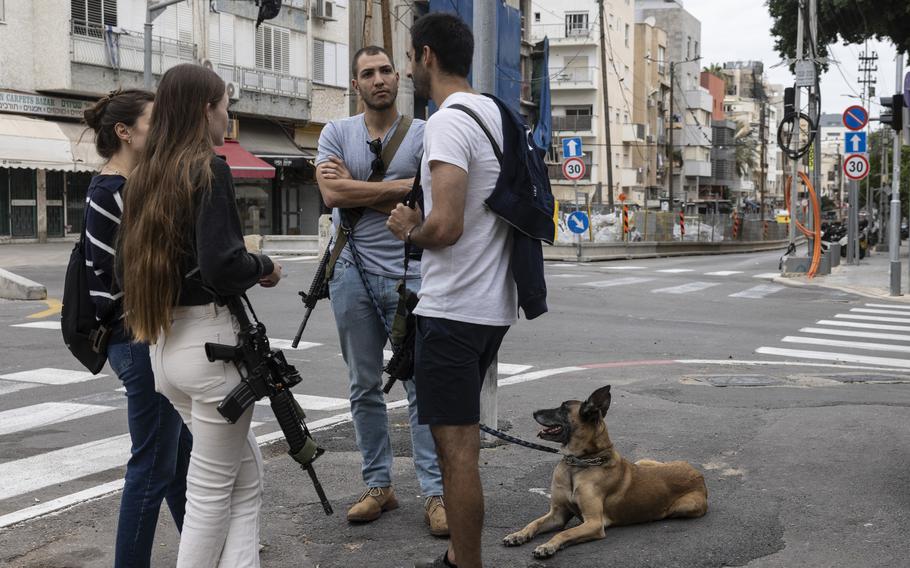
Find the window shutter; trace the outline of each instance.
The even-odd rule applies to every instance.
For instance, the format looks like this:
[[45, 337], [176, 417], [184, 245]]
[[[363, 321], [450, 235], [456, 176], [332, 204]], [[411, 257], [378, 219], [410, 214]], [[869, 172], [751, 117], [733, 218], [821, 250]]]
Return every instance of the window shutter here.
[[313, 65], [313, 80], [319, 82], [325, 82], [325, 42], [321, 40], [314, 40], [313, 56], [314, 60]]
[[102, 7], [102, 23], [105, 25], [117, 26], [117, 0], [103, 0]]
[[286, 75], [290, 72], [289, 56], [290, 54], [290, 34], [289, 30], [279, 29], [275, 29], [276, 36], [275, 40], [276, 48], [280, 55], [276, 62], [274, 70]]
[[71, 0], [71, 19], [75, 22], [83, 23], [86, 22], [86, 0]]
[[234, 42], [234, 15], [221, 13], [219, 20], [219, 30], [220, 50], [219, 61], [224, 64], [231, 65], [235, 65]]
[[265, 68], [265, 51], [264, 42], [265, 32], [268, 26], [262, 25], [256, 29], [255, 62], [256, 68]]

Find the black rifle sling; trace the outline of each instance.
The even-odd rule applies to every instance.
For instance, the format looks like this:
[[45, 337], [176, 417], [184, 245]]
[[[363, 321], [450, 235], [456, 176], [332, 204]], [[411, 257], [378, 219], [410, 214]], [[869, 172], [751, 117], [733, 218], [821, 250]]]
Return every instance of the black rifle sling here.
[[[325, 274], [325, 281], [326, 285], [332, 276], [336, 262], [347, 243], [349, 234], [365, 212], [365, 207], [342, 209], [341, 213], [342, 225], [336, 233], [335, 240]], [[381, 157], [386, 167], [390, 166], [413, 121], [411, 116], [402, 115], [396, 130], [383, 150]], [[372, 182], [378, 182], [383, 180], [384, 172], [372, 172], [367, 181]]]

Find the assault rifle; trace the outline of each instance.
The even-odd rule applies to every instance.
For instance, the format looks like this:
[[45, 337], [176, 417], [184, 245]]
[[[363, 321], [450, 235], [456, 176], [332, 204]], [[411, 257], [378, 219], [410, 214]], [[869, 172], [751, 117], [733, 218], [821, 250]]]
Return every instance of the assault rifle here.
[[240, 326], [239, 343], [235, 346], [212, 343], [205, 343], [205, 352], [209, 361], [229, 361], [234, 363], [242, 377], [241, 383], [231, 391], [217, 407], [218, 412], [230, 423], [235, 423], [252, 404], [265, 397], [269, 398], [271, 407], [289, 445], [289, 454], [309, 476], [326, 514], [331, 515], [333, 510], [317, 477], [312, 464], [325, 450], [317, 445], [304, 422], [305, 414], [290, 392], [291, 388], [302, 381], [300, 375], [293, 365], [289, 364], [280, 350], [271, 349], [264, 325], [256, 318], [248, 299], [244, 297], [256, 322], [252, 324], [239, 297], [235, 296], [227, 300], [226, 304]]
[[292, 348], [296, 349], [309, 319], [319, 299], [324, 299], [328, 297], [328, 286], [326, 276], [327, 267], [332, 255], [332, 248], [331, 243], [326, 249], [324, 254], [318, 266], [308, 292], [300, 291], [298, 292], [306, 309], [303, 319], [292, 342]]

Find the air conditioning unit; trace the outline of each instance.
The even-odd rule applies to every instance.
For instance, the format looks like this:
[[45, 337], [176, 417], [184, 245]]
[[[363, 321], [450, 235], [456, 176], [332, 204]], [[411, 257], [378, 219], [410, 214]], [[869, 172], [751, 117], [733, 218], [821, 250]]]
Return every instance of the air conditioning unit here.
[[333, 13], [334, 7], [333, 2], [326, 0], [314, 0], [312, 17], [326, 21], [334, 21]]
[[240, 83], [234, 82], [227, 82], [226, 84], [228, 97], [231, 101], [239, 100], [241, 96], [241, 88]]

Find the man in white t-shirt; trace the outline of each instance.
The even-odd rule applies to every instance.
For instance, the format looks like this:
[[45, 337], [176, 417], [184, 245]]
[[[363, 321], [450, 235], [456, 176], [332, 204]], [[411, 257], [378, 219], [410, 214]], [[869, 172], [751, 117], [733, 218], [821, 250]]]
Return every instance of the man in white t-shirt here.
[[416, 95], [434, 100], [441, 108], [426, 122], [421, 170], [426, 213], [400, 205], [393, 211], [386, 225], [401, 240], [424, 249], [417, 319], [415, 363], [419, 423], [430, 425], [443, 475], [443, 486], [451, 539], [448, 552], [436, 560], [417, 564], [417, 568], [481, 567], [481, 536], [484, 508], [479, 472], [479, 420], [480, 392], [483, 379], [508, 329], [517, 319], [517, 291], [509, 269], [511, 253], [511, 228], [483, 206], [494, 188], [501, 168], [488, 138], [469, 113], [450, 107], [456, 103], [475, 111], [501, 149], [503, 139], [500, 111], [492, 100], [473, 91], [467, 80], [473, 55], [473, 38], [470, 28], [454, 14], [434, 13], [420, 18], [412, 27], [408, 71], [414, 82]]

